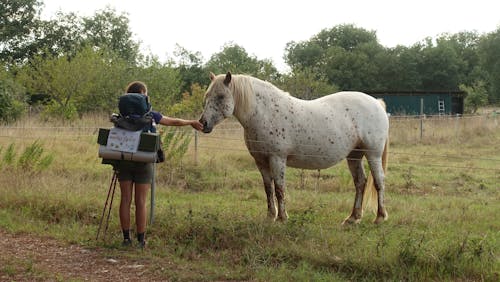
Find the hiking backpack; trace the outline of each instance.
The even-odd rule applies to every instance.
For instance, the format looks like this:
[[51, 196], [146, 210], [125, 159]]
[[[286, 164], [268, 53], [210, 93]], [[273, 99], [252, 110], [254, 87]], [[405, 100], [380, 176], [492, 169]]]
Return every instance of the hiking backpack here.
[[142, 130], [145, 132], [150, 131], [154, 131], [153, 124], [153, 118], [151, 112], [151, 106], [149, 102], [148, 96], [142, 94], [134, 93], [129, 93], [123, 95], [119, 97], [118, 106], [120, 114], [119, 115], [113, 114], [111, 120], [115, 126], [120, 128], [132, 131], [137, 131]]

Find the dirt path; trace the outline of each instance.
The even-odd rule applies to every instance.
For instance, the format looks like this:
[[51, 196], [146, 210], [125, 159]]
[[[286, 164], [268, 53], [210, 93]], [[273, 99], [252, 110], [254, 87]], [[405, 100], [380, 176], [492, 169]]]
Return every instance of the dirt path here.
[[80, 246], [67, 244], [53, 239], [33, 236], [28, 234], [12, 234], [0, 229], [0, 281], [65, 281], [70, 280], [93, 281], [151, 281], [158, 280], [148, 268], [148, 262], [129, 258], [124, 255], [117, 258], [105, 257], [99, 249], [86, 249]]

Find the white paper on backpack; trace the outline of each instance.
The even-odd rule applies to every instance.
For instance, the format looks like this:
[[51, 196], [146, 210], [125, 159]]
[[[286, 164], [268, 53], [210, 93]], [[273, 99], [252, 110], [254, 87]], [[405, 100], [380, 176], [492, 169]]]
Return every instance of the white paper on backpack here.
[[140, 135], [141, 137], [142, 130], [136, 131], [130, 131], [115, 127], [110, 129], [107, 142], [106, 148], [111, 150], [134, 153], [137, 152], [140, 140]]

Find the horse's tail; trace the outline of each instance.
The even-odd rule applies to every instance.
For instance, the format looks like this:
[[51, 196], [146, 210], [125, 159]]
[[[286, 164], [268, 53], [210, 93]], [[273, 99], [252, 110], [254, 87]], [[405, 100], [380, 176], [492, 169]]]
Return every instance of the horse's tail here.
[[[372, 173], [370, 173], [366, 182], [363, 200], [363, 206], [367, 208], [375, 213], [377, 212], [378, 202], [378, 194], [375, 187], [374, 183], [374, 179]], [[385, 177], [387, 169], [388, 162], [389, 140], [389, 134], [387, 137], [382, 156], [382, 165]], [[381, 99], [377, 99], [385, 110], [386, 106], [385, 102]]]

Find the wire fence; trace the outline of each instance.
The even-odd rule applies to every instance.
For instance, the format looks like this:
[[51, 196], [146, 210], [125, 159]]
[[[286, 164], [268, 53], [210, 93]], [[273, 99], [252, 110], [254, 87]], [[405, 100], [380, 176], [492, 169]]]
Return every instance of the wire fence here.
[[[482, 170], [500, 173], [500, 140], [493, 140], [493, 144], [496, 144], [492, 157], [477, 156], [460, 149], [451, 154], [433, 153], [415, 153], [402, 149], [407, 143], [409, 147], [416, 144], [449, 144], [451, 148], [459, 146], [461, 142], [477, 135], [489, 135], [498, 139], [498, 134], [494, 134], [500, 129], [497, 115], [493, 112], [485, 115], [439, 116], [390, 116], [390, 137], [391, 143], [399, 144], [398, 149], [390, 149], [390, 156], [398, 156], [406, 159], [397, 163], [403, 165], [450, 168], [455, 169]], [[13, 126], [0, 126], [0, 145], [10, 142], [39, 139], [44, 141], [53, 142], [60, 140], [82, 142], [87, 145], [96, 143], [99, 128], [109, 128], [111, 123], [103, 123], [96, 126], [34, 126], [30, 124], [24, 124]], [[192, 140], [189, 151], [194, 161], [198, 163], [199, 155], [226, 152], [248, 152], [243, 135], [243, 127], [234, 120], [229, 120], [217, 126], [211, 134], [202, 134], [187, 128], [176, 128], [176, 130], [183, 131], [189, 130]], [[246, 140], [247, 143], [260, 143], [262, 149], [269, 146], [266, 142], [259, 140]], [[324, 158], [329, 157], [322, 154], [305, 154], [296, 156]], [[471, 161], [480, 162], [480, 166], [465, 165], [462, 163]], [[318, 147], [313, 144], [298, 144], [298, 146], [309, 147]], [[270, 152], [266, 150], [256, 150], [255, 152]]]

